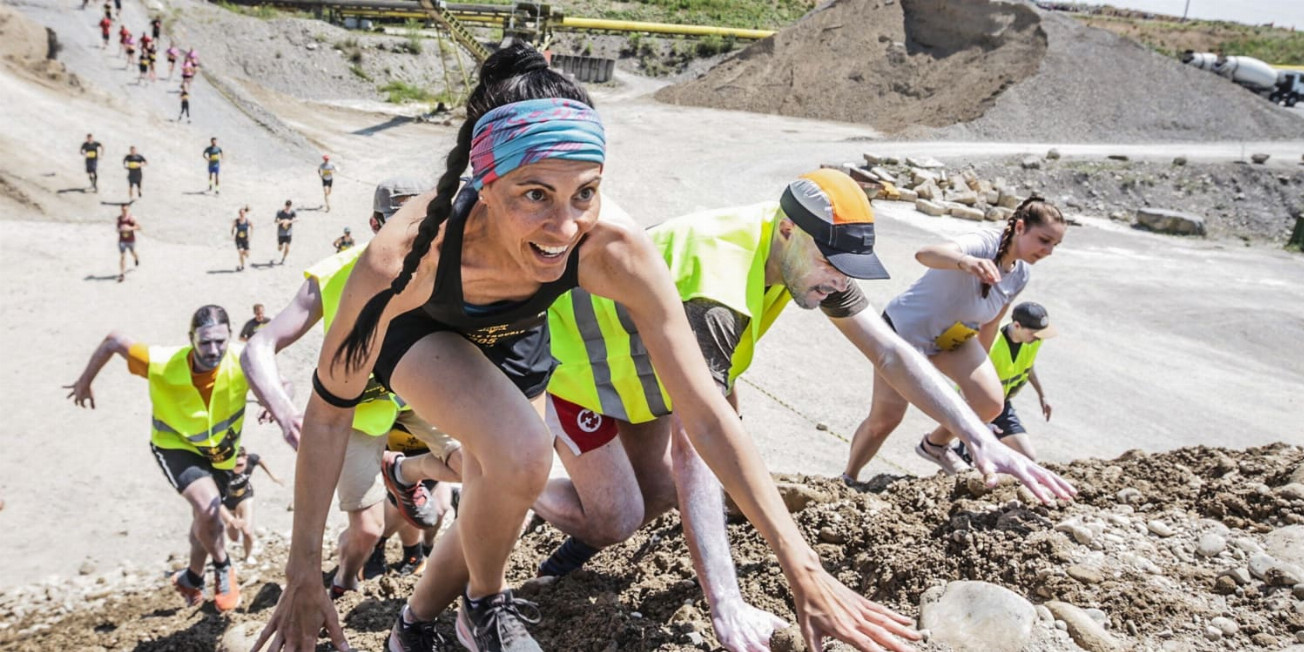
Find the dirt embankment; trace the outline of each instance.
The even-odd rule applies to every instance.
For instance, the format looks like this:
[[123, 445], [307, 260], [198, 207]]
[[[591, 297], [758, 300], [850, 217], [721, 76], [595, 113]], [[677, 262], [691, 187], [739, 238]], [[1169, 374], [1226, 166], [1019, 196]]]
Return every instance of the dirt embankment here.
[[[1280, 649], [1304, 630], [1304, 585], [1296, 586], [1304, 530], [1304, 449], [1279, 444], [1243, 452], [1199, 447], [1152, 455], [1135, 450], [1115, 460], [1083, 460], [1055, 469], [1072, 479], [1081, 491], [1078, 502], [1056, 509], [1034, 506], [1026, 490], [1009, 484], [987, 491], [976, 476], [913, 478], [880, 477], [855, 489], [826, 478], [786, 478], [797, 522], [835, 577], [873, 599], [913, 615], [926, 591], [954, 580], [977, 580], [1003, 586], [1035, 603], [1062, 601], [1087, 609], [1115, 642], [1149, 649], [1216, 650]], [[262, 626], [278, 594], [286, 547], [272, 538], [263, 565], [242, 571], [246, 604], [225, 618], [211, 608], [186, 609], [160, 579], [132, 571], [13, 590], [0, 596], [0, 647], [16, 650], [84, 649], [213, 650], [224, 636], [238, 639]], [[586, 569], [546, 586], [528, 586], [521, 593], [538, 602], [545, 619], [533, 629], [544, 649], [589, 650], [716, 649], [708, 613], [692, 570], [677, 517], [672, 513], [594, 559]], [[361, 649], [379, 649], [414, 580], [386, 576], [337, 602], [350, 642]], [[749, 525], [734, 523], [729, 529], [743, 593], [750, 602], [791, 620], [794, 615], [784, 580], [767, 546]], [[533, 567], [563, 539], [553, 528], [540, 524], [525, 534], [513, 557], [509, 577], [516, 586], [533, 575]], [[1078, 650], [1052, 618], [1036, 623], [1037, 650]], [[451, 613], [441, 618], [445, 636], [453, 637]], [[952, 649], [935, 642], [922, 645], [923, 650]]]
[[897, 137], [1058, 142], [1114, 142], [1304, 138], [1304, 120], [1243, 90], [1149, 50], [1135, 42], [1023, 4], [972, 0], [834, 0], [778, 34], [740, 51], [699, 78], [660, 91], [656, 97], [665, 102], [864, 123]]

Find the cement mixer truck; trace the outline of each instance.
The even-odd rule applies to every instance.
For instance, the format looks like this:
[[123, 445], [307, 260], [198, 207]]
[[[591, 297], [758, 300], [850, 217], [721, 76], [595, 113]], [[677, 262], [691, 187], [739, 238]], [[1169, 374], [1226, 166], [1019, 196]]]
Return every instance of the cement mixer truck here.
[[1304, 74], [1296, 70], [1279, 70], [1258, 59], [1245, 56], [1225, 56], [1213, 53], [1198, 53], [1188, 50], [1182, 56], [1183, 63], [1220, 75], [1256, 93], [1267, 97], [1270, 101], [1289, 107], [1304, 99]]

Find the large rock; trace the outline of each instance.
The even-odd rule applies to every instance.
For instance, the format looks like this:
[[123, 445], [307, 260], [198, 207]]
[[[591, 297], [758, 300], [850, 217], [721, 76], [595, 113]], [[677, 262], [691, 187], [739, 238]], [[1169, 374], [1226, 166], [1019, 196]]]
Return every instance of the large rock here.
[[973, 221], [983, 221], [985, 218], [985, 211], [958, 204], [949, 207], [947, 211], [950, 216]]
[[967, 188], [960, 190], [950, 190], [945, 193], [945, 200], [970, 206], [977, 204], [979, 199], [976, 192]]
[[1290, 478], [1290, 483], [1297, 483], [1304, 484], [1304, 464], [1303, 464], [1293, 472]]
[[942, 197], [942, 191], [935, 181], [929, 180], [915, 187], [914, 189], [920, 198], [928, 200], [940, 200]]
[[1265, 551], [1271, 556], [1279, 561], [1298, 566], [1304, 566], [1304, 525], [1292, 525], [1285, 527], [1277, 528], [1264, 537]]
[[778, 482], [776, 485], [789, 512], [796, 513], [801, 511], [811, 504], [818, 504], [830, 501], [830, 496], [816, 489], [804, 484], [785, 482]]
[[931, 631], [931, 640], [949, 645], [956, 651], [1015, 652], [1024, 648], [1031, 641], [1033, 626], [1037, 619], [1036, 610], [1030, 602], [1008, 589], [984, 582], [968, 581], [956, 581], [948, 584], [940, 596], [925, 594], [921, 607], [920, 626]]
[[903, 188], [898, 188], [899, 201], [912, 202], [918, 200], [918, 195], [915, 191]]
[[927, 169], [942, 169], [946, 166], [941, 162], [934, 158], [926, 156], [920, 157], [906, 157], [905, 162], [907, 166]]
[[1107, 632], [1102, 624], [1091, 618], [1086, 611], [1071, 604], [1055, 601], [1044, 604], [1057, 619], [1063, 621], [1067, 626], [1067, 630], [1074, 642], [1088, 652], [1114, 652], [1122, 650], [1122, 645]]
[[946, 208], [939, 204], [921, 197], [915, 201], [915, 209], [927, 215], [934, 216], [941, 216], [946, 214]]
[[1193, 214], [1163, 209], [1144, 207], [1136, 210], [1136, 220], [1135, 225], [1154, 232], [1177, 235], [1193, 235], [1204, 236], [1206, 232], [1205, 222], [1203, 218]]
[[1012, 210], [1017, 208], [1022, 202], [1026, 200], [1026, 197], [1003, 191], [1001, 191], [998, 203], [1000, 207], [1007, 208]]

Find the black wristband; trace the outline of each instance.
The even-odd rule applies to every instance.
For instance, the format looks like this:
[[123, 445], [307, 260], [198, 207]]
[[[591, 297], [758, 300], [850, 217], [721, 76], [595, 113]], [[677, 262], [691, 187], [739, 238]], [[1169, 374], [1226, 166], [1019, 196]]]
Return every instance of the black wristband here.
[[326, 389], [321, 382], [316, 370], [315, 369], [312, 378], [312, 383], [315, 393], [332, 406], [343, 409], [353, 408], [361, 402], [365, 393], [365, 388], [363, 393], [352, 399], [347, 399], [341, 398]]

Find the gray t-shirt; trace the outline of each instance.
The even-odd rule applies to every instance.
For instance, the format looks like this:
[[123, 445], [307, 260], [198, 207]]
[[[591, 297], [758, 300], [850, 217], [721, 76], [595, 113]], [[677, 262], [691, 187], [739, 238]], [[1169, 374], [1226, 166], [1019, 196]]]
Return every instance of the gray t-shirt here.
[[278, 236], [290, 236], [292, 233], [293, 224], [292, 220], [297, 216], [296, 211], [289, 209], [282, 209], [277, 212], [275, 219]]
[[[1030, 277], [1029, 264], [1017, 260], [1012, 270], [1004, 275], [998, 284], [993, 286], [985, 299], [981, 295], [981, 283], [975, 276], [957, 269], [946, 270], [930, 269], [908, 289], [888, 303], [885, 312], [897, 333], [910, 344], [927, 355], [953, 349], [975, 334], [981, 326], [994, 319], [1025, 287]], [[995, 259], [1002, 231], [982, 231], [958, 237], [955, 241], [964, 253], [978, 258]]]
[[[732, 356], [749, 324], [749, 318], [718, 302], [698, 297], [684, 303], [686, 314], [711, 374], [717, 385], [727, 394], [731, 389], [729, 376], [732, 366]], [[852, 282], [846, 291], [832, 293], [821, 302], [820, 308], [828, 316], [834, 318], [845, 318], [863, 311], [870, 304], [857, 284]]]

